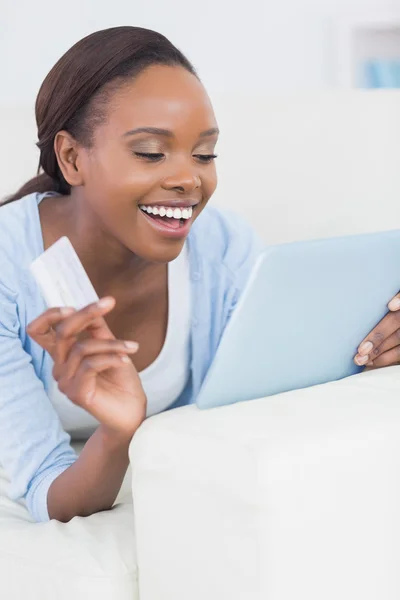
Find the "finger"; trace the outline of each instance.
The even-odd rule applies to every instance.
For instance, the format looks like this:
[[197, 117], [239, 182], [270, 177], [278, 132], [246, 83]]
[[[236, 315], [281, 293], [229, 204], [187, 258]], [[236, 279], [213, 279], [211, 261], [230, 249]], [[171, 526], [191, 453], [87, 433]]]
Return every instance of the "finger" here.
[[76, 312], [67, 318], [56, 327], [56, 338], [55, 359], [57, 363], [65, 362], [69, 352], [79, 335], [84, 331], [90, 328], [91, 332], [104, 339], [115, 339], [105, 321], [102, 317], [113, 309], [115, 305], [115, 298], [107, 297], [96, 303], [90, 305]]
[[377, 358], [372, 361], [368, 362], [368, 366], [376, 368], [385, 367], [399, 364], [400, 360], [400, 346], [396, 346], [396, 347], [382, 354]]
[[90, 325], [97, 321], [95, 328], [101, 324], [106, 329], [107, 334], [111, 334], [111, 339], [114, 337], [102, 317], [113, 309], [115, 305], [115, 299], [111, 297], [105, 297], [98, 302], [89, 305], [73, 314], [57, 327], [61, 337], [65, 337], [66, 338], [77, 335], [86, 329]]
[[44, 312], [27, 326], [27, 334], [43, 348], [48, 351], [51, 351], [55, 345], [56, 337], [55, 327], [64, 320], [74, 313], [76, 309], [64, 307], [60, 308], [52, 308]]
[[75, 343], [70, 351], [65, 363], [54, 363], [53, 376], [57, 381], [61, 378], [70, 379], [75, 375], [82, 361], [87, 357], [102, 354], [116, 354], [120, 356], [131, 354], [135, 354], [138, 350], [139, 346], [136, 342], [132, 341], [87, 339]]
[[59, 389], [73, 402], [83, 408], [87, 409], [95, 396], [97, 383], [97, 377], [100, 373], [112, 368], [119, 368], [123, 365], [128, 363], [132, 364], [129, 356], [119, 356], [116, 354], [101, 354], [87, 357], [81, 362], [73, 380], [62, 378], [58, 383]]
[[361, 343], [358, 349], [358, 353], [362, 356], [368, 355], [372, 352], [373, 348], [376, 348], [382, 344], [384, 340], [394, 333], [400, 327], [400, 312], [396, 312], [394, 313], [388, 313]]
[[394, 333], [384, 340], [384, 342], [372, 350], [369, 356], [372, 361], [376, 360], [379, 356], [388, 351], [400, 345], [400, 329], [397, 329]]
[[398, 311], [400, 308], [400, 293], [399, 293], [389, 302], [388, 307], [390, 311]]
[[356, 354], [356, 356], [354, 358], [354, 363], [358, 366], [365, 366], [371, 360], [369, 355], [364, 355]]

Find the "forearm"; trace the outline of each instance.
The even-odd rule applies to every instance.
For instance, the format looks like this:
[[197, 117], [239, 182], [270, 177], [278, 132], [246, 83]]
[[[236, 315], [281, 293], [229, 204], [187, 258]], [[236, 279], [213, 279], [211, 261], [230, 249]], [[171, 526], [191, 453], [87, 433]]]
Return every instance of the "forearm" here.
[[122, 439], [106, 430], [101, 424], [96, 431], [87, 442], [76, 462], [59, 476], [50, 486], [47, 499], [50, 518], [66, 523], [76, 516], [88, 516], [94, 513], [110, 509], [114, 502], [120, 489], [129, 464], [128, 452], [130, 439]]

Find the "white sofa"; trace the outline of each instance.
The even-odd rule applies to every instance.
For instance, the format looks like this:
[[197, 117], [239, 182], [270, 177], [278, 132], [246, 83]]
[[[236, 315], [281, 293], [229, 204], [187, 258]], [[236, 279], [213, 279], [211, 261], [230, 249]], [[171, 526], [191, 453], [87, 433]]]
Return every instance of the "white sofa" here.
[[192, 406], [155, 417], [146, 423], [135, 437], [131, 447], [140, 592], [140, 600], [314, 600], [399, 600], [400, 593], [400, 366], [375, 372], [370, 372], [335, 383], [203, 412]]
[[[400, 521], [398, 508], [400, 497], [400, 366], [374, 373], [368, 373], [340, 382], [202, 413], [192, 406], [150, 418], [139, 430], [130, 448], [133, 479], [129, 471], [114, 510], [64, 524], [33, 524], [23, 504], [6, 499], [7, 481], [0, 470], [0, 598], [11, 600], [113, 599], [118, 600], [261, 600], [334, 600], [399, 600]], [[215, 200], [237, 210], [254, 225], [268, 243], [400, 227], [400, 169], [400, 130], [399, 93], [357, 93], [281, 98], [215, 99], [222, 135], [220, 146], [220, 187]], [[1, 107], [0, 126], [3, 142], [0, 148], [1, 164], [6, 165], [0, 183], [0, 197], [8, 193], [33, 174], [38, 160], [33, 146], [35, 135], [31, 112], [23, 107]]]

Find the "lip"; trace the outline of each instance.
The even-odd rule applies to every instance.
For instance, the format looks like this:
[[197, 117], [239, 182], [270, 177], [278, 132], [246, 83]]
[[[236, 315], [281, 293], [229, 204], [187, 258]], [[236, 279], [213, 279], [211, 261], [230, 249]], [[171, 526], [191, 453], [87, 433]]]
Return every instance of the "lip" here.
[[[155, 229], [157, 233], [169, 238], [180, 239], [187, 237], [191, 227], [193, 220], [193, 216], [185, 221], [184, 225], [181, 226], [177, 229], [173, 229], [164, 224], [163, 222], [152, 219], [152, 217], [143, 211], [139, 207], [139, 211], [150, 225]], [[161, 206], [174, 206], [179, 207], [176, 205], [170, 205], [164, 204]], [[148, 204], [145, 206], [160, 206], [155, 204], [154, 205]], [[190, 203], [184, 206], [185, 207], [193, 206]]]

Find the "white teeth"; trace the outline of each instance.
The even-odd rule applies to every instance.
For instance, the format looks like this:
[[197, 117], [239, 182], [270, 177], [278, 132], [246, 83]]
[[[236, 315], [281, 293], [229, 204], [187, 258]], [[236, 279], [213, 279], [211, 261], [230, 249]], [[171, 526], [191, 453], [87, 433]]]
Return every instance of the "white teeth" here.
[[193, 213], [193, 208], [191, 207], [181, 209], [179, 208], [164, 207], [150, 206], [141, 205], [140, 208], [143, 212], [147, 212], [149, 214], [159, 215], [162, 217], [166, 216], [169, 218], [174, 218], [178, 220], [182, 219], [187, 220], [191, 218]]
[[183, 209], [182, 212], [182, 218], [187, 220], [191, 218], [193, 213], [193, 209], [194, 208], [190, 207], [186, 209]]

